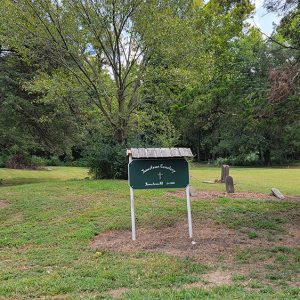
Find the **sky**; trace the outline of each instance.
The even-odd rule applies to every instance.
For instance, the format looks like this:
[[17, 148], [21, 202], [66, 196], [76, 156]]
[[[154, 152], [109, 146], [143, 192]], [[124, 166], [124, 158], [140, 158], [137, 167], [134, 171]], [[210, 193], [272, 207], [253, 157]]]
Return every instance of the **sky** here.
[[267, 12], [263, 7], [263, 4], [264, 0], [255, 0], [256, 9], [255, 14], [252, 20], [249, 20], [250, 23], [255, 25], [260, 28], [261, 31], [266, 34], [270, 36], [273, 31], [274, 27], [273, 23], [277, 24], [278, 25], [281, 18], [275, 14]]

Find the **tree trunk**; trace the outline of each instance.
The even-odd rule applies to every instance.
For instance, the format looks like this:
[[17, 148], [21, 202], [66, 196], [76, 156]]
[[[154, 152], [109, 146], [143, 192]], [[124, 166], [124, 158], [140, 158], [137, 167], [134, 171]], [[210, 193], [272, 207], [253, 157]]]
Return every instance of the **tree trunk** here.
[[197, 161], [200, 162], [200, 135], [198, 132], [197, 150]]
[[263, 152], [264, 164], [268, 166], [272, 165], [271, 164], [271, 153], [270, 149], [268, 149]]
[[261, 149], [260, 149], [258, 153], [260, 163], [261, 162], [263, 162], [263, 153]]
[[126, 145], [127, 144], [128, 132], [128, 123], [125, 119], [121, 118], [120, 118], [118, 122], [118, 127], [117, 125], [114, 129], [113, 127], [114, 132], [114, 136], [115, 140], [118, 144], [122, 144]]

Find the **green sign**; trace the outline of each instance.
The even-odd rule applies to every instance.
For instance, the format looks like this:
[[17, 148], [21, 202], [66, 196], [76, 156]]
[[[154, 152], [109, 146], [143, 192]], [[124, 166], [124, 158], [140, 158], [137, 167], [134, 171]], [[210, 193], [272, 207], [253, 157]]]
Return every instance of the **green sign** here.
[[128, 169], [129, 173], [129, 185], [134, 189], [146, 189], [169, 188], [181, 188], [186, 187], [189, 183], [189, 177], [188, 162], [184, 159], [134, 159], [129, 165]]

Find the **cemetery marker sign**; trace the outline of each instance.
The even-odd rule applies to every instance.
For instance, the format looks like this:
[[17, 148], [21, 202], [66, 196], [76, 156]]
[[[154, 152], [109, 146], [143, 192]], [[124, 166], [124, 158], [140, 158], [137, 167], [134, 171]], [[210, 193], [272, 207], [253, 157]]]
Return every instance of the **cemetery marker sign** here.
[[186, 188], [187, 205], [188, 215], [189, 235], [192, 239], [192, 230], [191, 211], [190, 198], [189, 175], [189, 170], [188, 163], [185, 158], [188, 157], [193, 157], [191, 150], [188, 148], [132, 148], [126, 151], [129, 157], [128, 172], [128, 178], [130, 189], [131, 208], [132, 230], [132, 240], [136, 239], [134, 204], [134, 195], [133, 193], [134, 189], [146, 189], [169, 188]]

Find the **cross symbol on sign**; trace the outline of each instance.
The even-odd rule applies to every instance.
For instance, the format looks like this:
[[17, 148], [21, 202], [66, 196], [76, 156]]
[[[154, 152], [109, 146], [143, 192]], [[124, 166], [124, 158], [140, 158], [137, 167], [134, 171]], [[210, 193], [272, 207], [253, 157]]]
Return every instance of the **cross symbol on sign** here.
[[160, 181], [162, 179], [162, 175], [164, 175], [160, 172], [158, 173], [159, 179]]

